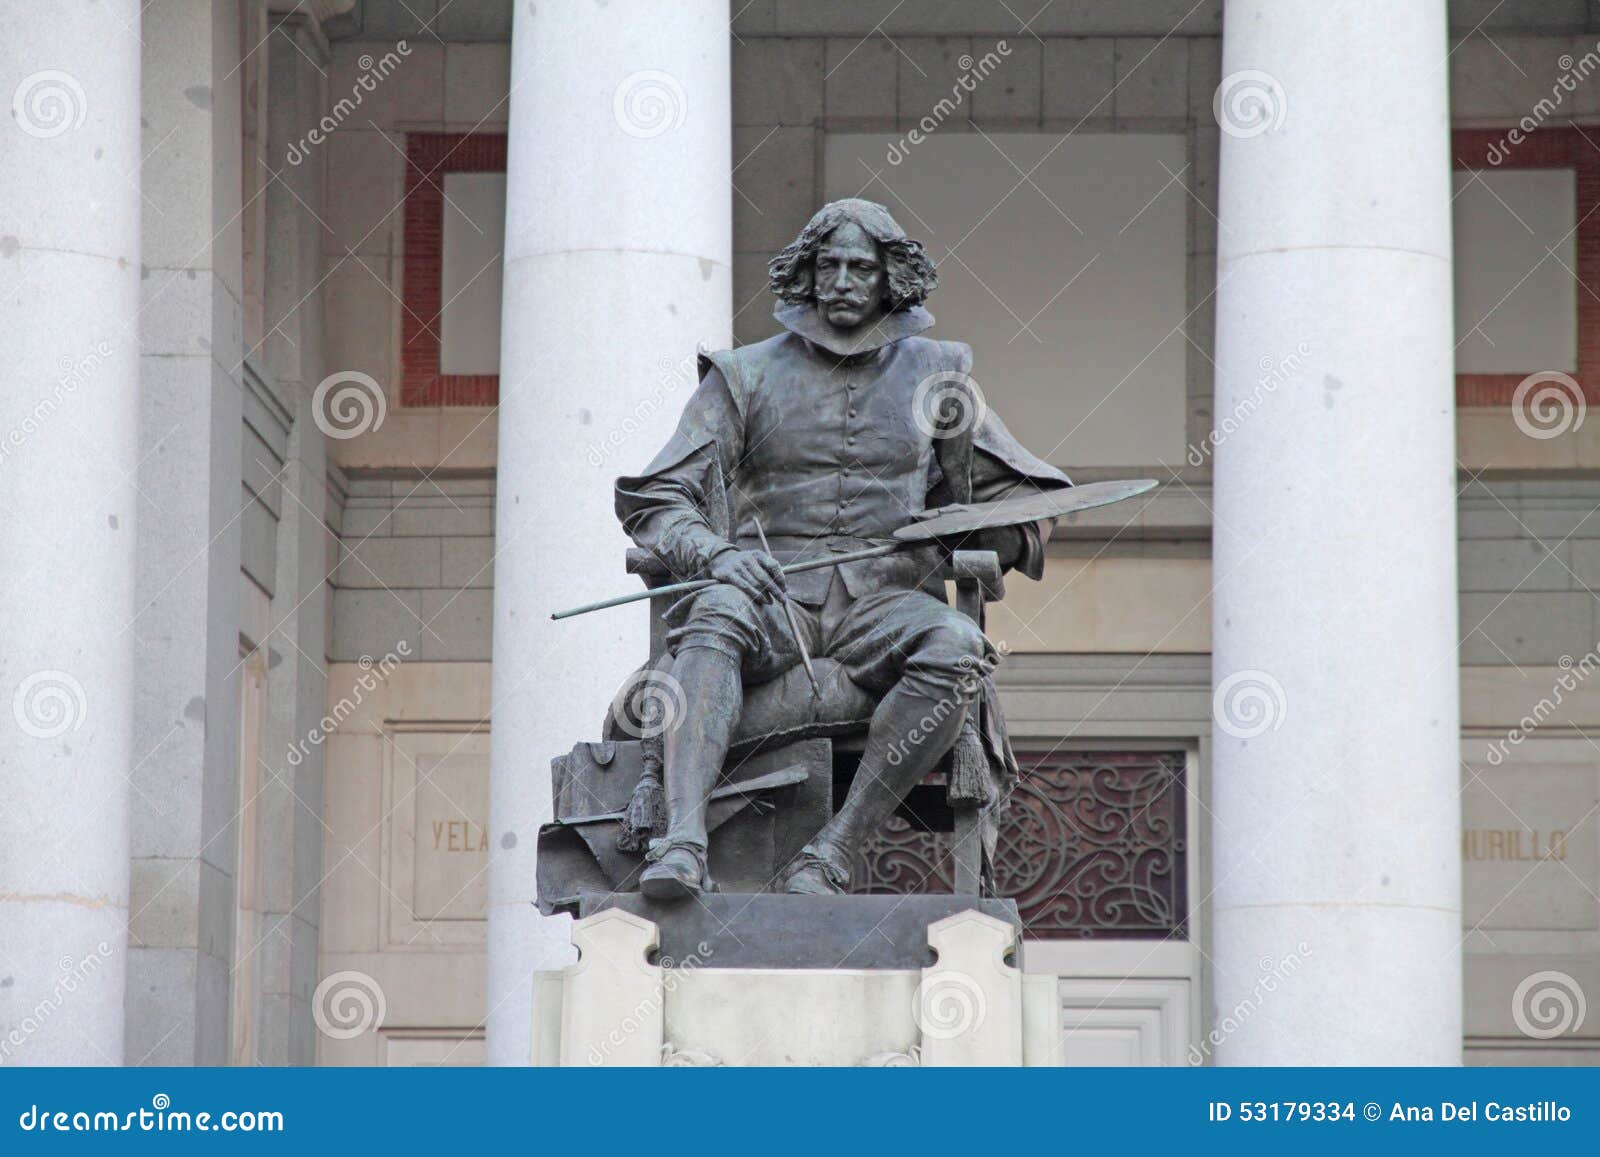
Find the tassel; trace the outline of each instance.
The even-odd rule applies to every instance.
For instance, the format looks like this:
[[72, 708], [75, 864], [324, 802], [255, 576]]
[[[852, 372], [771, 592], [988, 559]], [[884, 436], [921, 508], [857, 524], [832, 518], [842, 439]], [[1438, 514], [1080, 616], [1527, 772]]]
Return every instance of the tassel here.
[[643, 849], [651, 838], [663, 834], [667, 827], [667, 811], [662, 783], [651, 775], [643, 775], [636, 785], [625, 813], [617, 843], [618, 848], [625, 851], [638, 851]]
[[969, 715], [963, 725], [956, 741], [951, 750], [947, 792], [948, 803], [985, 806], [992, 800], [989, 763], [981, 741]]

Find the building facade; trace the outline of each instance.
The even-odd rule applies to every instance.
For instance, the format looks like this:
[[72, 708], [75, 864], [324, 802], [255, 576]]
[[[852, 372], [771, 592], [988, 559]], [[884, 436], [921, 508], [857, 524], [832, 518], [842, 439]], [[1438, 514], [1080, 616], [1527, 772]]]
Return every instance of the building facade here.
[[[549, 611], [630, 588], [610, 483], [649, 460], [695, 384], [695, 352], [775, 333], [764, 267], [824, 200], [856, 195], [885, 203], [939, 265], [935, 336], [972, 344], [980, 392], [1029, 447], [1079, 480], [1152, 476], [1156, 491], [1061, 529], [1040, 583], [1014, 578], [988, 626], [1008, 655], [999, 680], [1028, 777], [1001, 836], [999, 880], [1028, 920], [1025, 967], [1059, 976], [1067, 1064], [1600, 1062], [1600, 691], [1600, 423], [1585, 421], [1600, 358], [1600, 14], [1585, 0], [1370, 5], [1292, 0], [1048, 4], [1031, 16], [996, 0], [653, 0], [515, 5], [488, 0], [68, 0], [48, 6], [1, 0], [0, 85], [12, 108], [0, 132], [0, 511], [0, 689], [0, 1062], [24, 1064], [515, 1064], [527, 1057], [531, 972], [569, 959], [568, 924], [532, 908], [536, 831], [550, 815], [548, 760], [598, 731], [612, 694], [647, 649], [642, 607], [552, 624]], [[859, 866], [857, 887], [896, 892], [942, 886], [940, 840], [891, 823]]]

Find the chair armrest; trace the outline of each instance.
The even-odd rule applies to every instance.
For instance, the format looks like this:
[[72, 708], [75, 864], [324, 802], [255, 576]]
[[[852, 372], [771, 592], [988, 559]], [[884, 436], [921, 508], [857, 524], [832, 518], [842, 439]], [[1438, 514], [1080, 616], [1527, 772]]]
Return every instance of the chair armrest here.
[[[652, 552], [638, 547], [631, 547], [625, 551], [625, 568], [627, 573], [640, 575], [646, 588], [654, 588], [666, 585], [674, 579], [667, 566]], [[664, 601], [662, 596], [650, 599], [650, 660], [654, 661], [662, 655], [666, 648], [667, 627], [661, 613]]]
[[999, 562], [997, 553], [991, 550], [957, 550], [951, 555], [950, 576], [959, 586], [965, 583], [975, 584], [976, 590], [980, 592], [984, 602], [1000, 601], [1004, 596], [1003, 572]]
[[668, 569], [653, 552], [637, 547], [630, 547], [625, 554], [625, 567], [626, 573], [639, 575], [645, 578], [647, 586], [657, 585], [652, 579], [658, 580], [670, 577]]

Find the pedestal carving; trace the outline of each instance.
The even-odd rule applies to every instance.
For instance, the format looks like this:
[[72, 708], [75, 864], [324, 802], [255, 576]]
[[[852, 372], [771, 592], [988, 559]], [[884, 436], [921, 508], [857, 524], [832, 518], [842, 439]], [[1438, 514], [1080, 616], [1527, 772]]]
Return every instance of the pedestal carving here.
[[973, 909], [926, 924], [926, 940], [937, 960], [923, 968], [716, 967], [712, 960], [652, 958], [663, 937], [655, 922], [614, 907], [575, 922], [572, 935], [581, 960], [564, 970], [535, 974], [530, 1061], [538, 1066], [697, 1066], [720, 1065], [829, 1066], [1035, 1066], [1059, 1064], [1060, 1029], [1054, 977], [1028, 977], [1014, 965], [1017, 927]]

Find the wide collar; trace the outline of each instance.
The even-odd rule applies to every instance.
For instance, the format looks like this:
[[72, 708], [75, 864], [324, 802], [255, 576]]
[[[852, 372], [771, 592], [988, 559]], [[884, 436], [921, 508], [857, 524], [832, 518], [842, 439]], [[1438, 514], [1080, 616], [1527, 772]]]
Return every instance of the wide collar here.
[[780, 303], [774, 310], [774, 316], [786, 329], [836, 357], [851, 359], [867, 356], [891, 344], [924, 332], [934, 324], [934, 317], [922, 306], [912, 306], [886, 314], [871, 325], [848, 330], [833, 326], [822, 317], [814, 303]]

